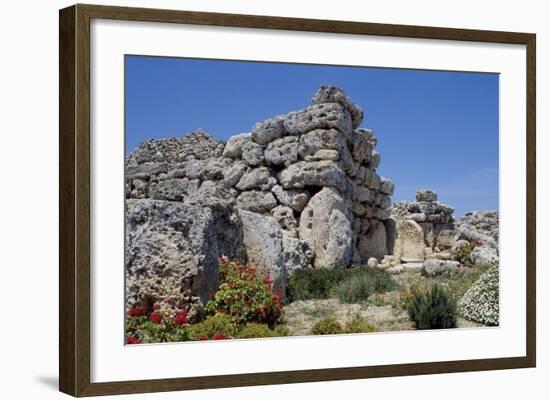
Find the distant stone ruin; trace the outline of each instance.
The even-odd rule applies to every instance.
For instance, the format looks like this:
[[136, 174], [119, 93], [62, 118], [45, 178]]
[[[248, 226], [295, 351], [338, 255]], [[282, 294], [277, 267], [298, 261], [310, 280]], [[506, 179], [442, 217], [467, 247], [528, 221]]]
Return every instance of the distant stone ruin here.
[[308, 107], [256, 123], [249, 132], [233, 136], [225, 143], [200, 130], [180, 138], [166, 138], [142, 142], [126, 159], [126, 293], [128, 305], [170, 298], [196, 315], [218, 286], [218, 259], [222, 257], [253, 260], [260, 271], [270, 276], [275, 286], [284, 290], [289, 273], [306, 266], [340, 268], [376, 260], [388, 267], [400, 266], [402, 259], [417, 263], [451, 248], [455, 234], [451, 207], [439, 203], [434, 191], [417, 191], [416, 202], [399, 202], [392, 207], [393, 182], [377, 173], [381, 155], [376, 151], [377, 139], [370, 129], [360, 128], [364, 112], [340, 88], [323, 85], [313, 97]]

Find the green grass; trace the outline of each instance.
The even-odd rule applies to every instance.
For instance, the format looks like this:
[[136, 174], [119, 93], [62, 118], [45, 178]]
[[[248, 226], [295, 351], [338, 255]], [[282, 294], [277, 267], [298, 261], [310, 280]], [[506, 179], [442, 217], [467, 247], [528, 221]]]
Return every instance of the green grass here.
[[397, 284], [391, 275], [387, 272], [378, 268], [372, 268], [365, 266], [359, 266], [350, 268], [309, 268], [298, 270], [289, 277], [288, 290], [289, 298], [295, 301], [299, 300], [318, 299], [325, 299], [336, 295], [343, 302], [359, 302], [367, 299], [370, 294], [384, 292], [392, 290], [396, 288]]

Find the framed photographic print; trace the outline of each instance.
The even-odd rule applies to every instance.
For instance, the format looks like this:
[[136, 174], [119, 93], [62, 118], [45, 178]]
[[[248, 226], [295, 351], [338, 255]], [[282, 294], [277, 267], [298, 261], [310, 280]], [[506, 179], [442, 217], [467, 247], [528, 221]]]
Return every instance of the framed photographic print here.
[[76, 5], [60, 11], [60, 391], [76, 396], [84, 396], [533, 367], [536, 361], [535, 264], [535, 34], [85, 5]]

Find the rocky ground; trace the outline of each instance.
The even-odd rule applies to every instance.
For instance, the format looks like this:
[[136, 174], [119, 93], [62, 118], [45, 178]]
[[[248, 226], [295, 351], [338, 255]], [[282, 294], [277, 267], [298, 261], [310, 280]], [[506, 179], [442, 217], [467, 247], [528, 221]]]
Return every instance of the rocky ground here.
[[[456, 292], [462, 295], [482, 273], [476, 268], [469, 268], [467, 272], [459, 278], [451, 278], [447, 276], [427, 277], [417, 273], [409, 272], [403, 273], [395, 277], [399, 285], [398, 289], [381, 294], [372, 294], [366, 302], [349, 304], [341, 303], [337, 298], [297, 301], [285, 306], [285, 322], [292, 334], [298, 336], [311, 334], [311, 329], [314, 324], [325, 317], [335, 317], [341, 324], [359, 314], [368, 322], [376, 327], [379, 332], [385, 332], [409, 330], [415, 330], [414, 324], [409, 318], [408, 314], [400, 305], [400, 294], [411, 286], [421, 285], [427, 287], [435, 283], [447, 285], [454, 280]], [[483, 327], [483, 324], [472, 321], [459, 317], [457, 324], [457, 328]], [[456, 288], [462, 284], [463, 288]]]

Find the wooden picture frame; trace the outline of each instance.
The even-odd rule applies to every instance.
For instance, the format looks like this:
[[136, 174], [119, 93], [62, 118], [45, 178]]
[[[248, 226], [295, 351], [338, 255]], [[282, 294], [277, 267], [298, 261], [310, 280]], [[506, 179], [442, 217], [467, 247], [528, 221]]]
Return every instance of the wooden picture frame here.
[[[87, 5], [80, 4], [60, 10], [59, 21], [60, 32], [59, 119], [60, 128], [59, 201], [59, 254], [60, 258], [59, 273], [59, 359], [59, 391], [75, 396], [87, 396], [243, 386], [353, 379], [503, 369], [536, 367], [536, 267], [535, 262], [536, 240], [536, 183], [535, 124], [536, 118], [535, 97], [535, 57], [536, 39], [535, 34], [338, 21], [179, 11]], [[527, 134], [526, 253], [526, 356], [518, 357], [437, 362], [273, 372], [112, 382], [92, 383], [90, 379], [90, 316], [90, 90], [90, 21], [95, 18], [102, 19], [267, 29], [447, 40], [526, 45], [527, 107], [526, 130]]]

